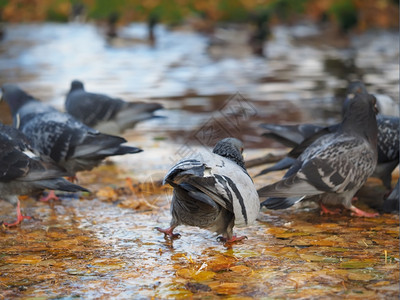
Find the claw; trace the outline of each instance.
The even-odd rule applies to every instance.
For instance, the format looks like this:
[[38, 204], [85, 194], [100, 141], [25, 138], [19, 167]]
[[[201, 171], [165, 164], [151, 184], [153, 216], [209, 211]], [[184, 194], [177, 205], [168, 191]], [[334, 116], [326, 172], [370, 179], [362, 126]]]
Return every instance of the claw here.
[[167, 236], [171, 239], [176, 239], [180, 238], [181, 235], [179, 233], [175, 233], [174, 235], [173, 231], [175, 227], [170, 227], [166, 229], [163, 229], [159, 227], [154, 228], [160, 232], [164, 233], [165, 237], [167, 237]]
[[25, 219], [32, 219], [32, 217], [30, 216], [26, 216], [22, 215], [20, 208], [20, 202], [18, 199], [17, 206], [17, 220], [15, 222], [11, 223], [9, 223], [3, 222], [3, 226], [4, 225], [7, 227], [13, 227], [18, 225]]
[[375, 217], [379, 216], [379, 213], [369, 213], [357, 208], [353, 206], [349, 209], [353, 212], [351, 214], [352, 216], [365, 217]]
[[329, 209], [320, 202], [320, 209], [321, 207], [320, 215], [328, 214], [331, 215], [339, 214], [341, 213], [341, 209], [337, 208], [339, 209], [331, 210]]
[[224, 237], [219, 237], [218, 236], [217, 241], [225, 243], [233, 243], [239, 241], [241, 241], [245, 239], [248, 239], [247, 236], [233, 236], [229, 239], [228, 239]]
[[44, 196], [39, 199], [39, 201], [44, 202], [49, 202], [51, 200], [57, 201], [61, 199], [57, 196], [56, 196], [54, 191], [52, 190], [53, 191], [48, 192], [47, 196]]

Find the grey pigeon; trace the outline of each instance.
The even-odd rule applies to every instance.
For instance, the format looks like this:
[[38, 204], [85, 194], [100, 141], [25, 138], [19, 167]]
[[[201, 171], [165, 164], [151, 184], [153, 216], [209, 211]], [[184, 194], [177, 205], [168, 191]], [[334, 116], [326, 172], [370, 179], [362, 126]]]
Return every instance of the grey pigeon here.
[[392, 173], [394, 169], [398, 166], [399, 162], [399, 147], [400, 139], [399, 141], [400, 133], [400, 121], [399, 117], [378, 115], [377, 117], [378, 131], [378, 163], [373, 175], [373, 176], [381, 179], [385, 187], [390, 190], [391, 188]]
[[77, 185], [73, 184], [61, 177], [67, 175], [66, 171], [55, 165], [43, 159], [33, 152], [26, 137], [20, 132], [14, 128], [0, 123], [0, 198], [12, 204], [17, 207], [17, 220], [13, 223], [3, 223], [8, 226], [13, 226], [17, 225], [24, 219], [30, 218], [21, 214], [18, 195], [30, 195], [34, 193], [42, 191], [43, 189], [60, 190], [69, 192], [86, 191], [86, 189]]
[[71, 82], [71, 87], [66, 99], [65, 106], [66, 111], [80, 121], [88, 126], [96, 129], [104, 133], [113, 134], [123, 133], [127, 129], [133, 128], [139, 122], [158, 117], [154, 115], [154, 112], [164, 107], [157, 103], [133, 102], [126, 102], [118, 98], [113, 98], [103, 94], [90, 93], [85, 91], [83, 83], [77, 80]]
[[[272, 171], [283, 170], [289, 168], [310, 144], [323, 135], [335, 132], [339, 129], [339, 124], [335, 124], [327, 127], [311, 124], [290, 125], [262, 124], [261, 126], [269, 131], [262, 135], [274, 139], [289, 147], [293, 147], [286, 157], [272, 166], [261, 171], [256, 177]], [[377, 114], [378, 138], [378, 164], [372, 176], [380, 178], [387, 189], [391, 189], [391, 174], [399, 162], [399, 125], [400, 119], [397, 117]], [[350, 85], [348, 94], [352, 95], [357, 87], [366, 92], [364, 85], [360, 82], [355, 82]]]
[[77, 171], [89, 170], [100, 164], [103, 159], [109, 156], [129, 154], [141, 152], [141, 149], [122, 145], [127, 141], [124, 138], [105, 134], [91, 128], [78, 121], [68, 114], [60, 112], [51, 106], [37, 100], [14, 85], [6, 84], [2, 87], [3, 95], [3, 99], [9, 104], [13, 117], [14, 126], [24, 133], [31, 143], [33, 147], [43, 155], [49, 157], [60, 166], [68, 171], [69, 176], [74, 176]]
[[399, 181], [398, 181], [395, 187], [384, 201], [383, 206], [382, 208], [383, 212], [388, 213], [396, 212], [398, 215], [399, 211], [399, 207], [400, 197], [399, 191], [400, 187], [399, 186]]
[[324, 126], [320, 126], [312, 124], [285, 125], [273, 124], [261, 124], [260, 127], [268, 131], [262, 134], [264, 137], [273, 139], [288, 147], [294, 148], [300, 144], [306, 139], [312, 136], [324, 128]]
[[324, 204], [341, 205], [350, 210], [357, 216], [375, 216], [376, 214], [367, 213], [353, 206], [351, 201], [355, 194], [374, 171], [377, 163], [377, 128], [375, 107], [376, 99], [364, 91], [360, 90], [351, 97], [348, 97], [344, 105], [343, 120], [335, 132], [323, 135], [312, 143], [300, 156], [281, 180], [258, 190], [259, 197], [273, 197], [266, 200], [261, 204], [269, 208], [276, 209], [287, 208], [305, 198], [321, 199], [321, 209], [325, 209]]
[[199, 152], [196, 156], [184, 158], [169, 170], [164, 179], [164, 183], [168, 183], [174, 188], [171, 208], [172, 220], [168, 229], [156, 228], [172, 238], [180, 235], [173, 233], [174, 228], [181, 224], [208, 229], [222, 235], [221, 241], [232, 242], [245, 238], [233, 236], [233, 226], [246, 226], [254, 223], [260, 208], [259, 198], [251, 178], [245, 169], [242, 155], [243, 147], [242, 142], [234, 138], [225, 138], [217, 143], [212, 153], [207, 151]]

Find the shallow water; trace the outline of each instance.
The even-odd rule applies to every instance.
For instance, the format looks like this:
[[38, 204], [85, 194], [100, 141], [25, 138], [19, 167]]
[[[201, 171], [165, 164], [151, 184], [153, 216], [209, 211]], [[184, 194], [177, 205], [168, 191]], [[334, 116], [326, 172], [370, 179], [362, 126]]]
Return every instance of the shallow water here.
[[[0, 228], [0, 297], [69, 299], [74, 297], [89, 298], [229, 298], [297, 298], [306, 299], [328, 297], [375, 299], [395, 298], [399, 295], [399, 272], [398, 215], [384, 215], [374, 219], [354, 218], [345, 213], [341, 216], [319, 216], [318, 208], [309, 204], [289, 210], [274, 212], [262, 212], [254, 226], [235, 229], [236, 234], [248, 236], [247, 241], [227, 247], [216, 241], [216, 237], [208, 231], [184, 226], [176, 228], [182, 237], [172, 242], [155, 230], [156, 226], [167, 227], [170, 219], [169, 206], [171, 190], [158, 184], [170, 166], [184, 155], [213, 144], [226, 134], [240, 137], [245, 143], [247, 160], [270, 152], [279, 153], [285, 150], [279, 144], [260, 137], [261, 130], [257, 127], [260, 122], [309, 122], [332, 123], [339, 119], [342, 97], [348, 79], [363, 78], [371, 92], [386, 94], [398, 102], [399, 66], [398, 32], [372, 32], [353, 37], [346, 49], [326, 46], [311, 41], [319, 31], [309, 24], [275, 28], [273, 38], [265, 46], [266, 59], [220, 48], [216, 58], [214, 49], [208, 49], [208, 37], [186, 30], [174, 30], [161, 26], [156, 27], [157, 42], [154, 48], [144, 40], [146, 33], [144, 24], [133, 24], [121, 29], [120, 38], [110, 44], [104, 38], [101, 30], [90, 24], [21, 24], [8, 26], [5, 39], [0, 42], [0, 84], [8, 82], [16, 83], [33, 95], [61, 109], [71, 80], [82, 79], [87, 90], [118, 96], [129, 101], [141, 100], [161, 102], [166, 109], [157, 113], [166, 117], [141, 123], [136, 128], [125, 133], [128, 142], [144, 149], [143, 153], [109, 159], [107, 163], [92, 171], [78, 174], [79, 183], [92, 191], [91, 195], [68, 197], [51, 205], [29, 199], [21, 201], [25, 212], [37, 220], [24, 221], [20, 227], [12, 229]], [[279, 179], [284, 173], [279, 172], [255, 179], [258, 188]], [[0, 221], [14, 218], [12, 206], [0, 201]], [[11, 122], [7, 105], [0, 103], [0, 121]], [[381, 196], [377, 182], [371, 181], [372, 190]], [[262, 167], [249, 169], [250, 175], [257, 174]], [[131, 177], [134, 184], [130, 187], [126, 177]]]
[[[152, 298], [160, 299], [173, 298], [235, 297], [246, 298], [302, 298], [329, 297], [373, 299], [388, 299], [399, 295], [398, 282], [398, 215], [384, 215], [377, 218], [354, 218], [345, 213], [341, 216], [319, 216], [318, 208], [310, 204], [285, 211], [261, 213], [255, 225], [245, 228], [235, 228], [235, 233], [249, 237], [243, 242], [229, 246], [219, 243], [211, 232], [191, 227], [180, 226], [175, 230], [181, 234], [181, 239], [171, 241], [155, 230], [156, 226], [167, 227], [170, 219], [169, 208], [170, 189], [157, 186], [135, 186], [134, 193], [130, 193], [124, 178], [135, 173], [114, 165], [106, 165], [89, 172], [80, 173], [79, 178], [81, 184], [90, 188], [95, 194], [91, 196], [83, 195], [80, 199], [66, 198], [51, 205], [30, 200], [22, 201], [25, 213], [35, 216], [36, 220], [26, 221], [18, 228], [0, 230], [0, 294], [7, 298], [15, 297], [56, 298]], [[9, 219], [12, 214], [12, 207], [0, 201], [0, 208], [5, 214], [1, 219]], [[282, 174], [269, 175], [267, 181], [279, 178]], [[255, 185], [260, 186], [266, 182], [258, 177]]]
[[[4, 41], [0, 41], [0, 84], [7, 82], [16, 83], [41, 100], [50, 102], [61, 110], [72, 79], [79, 79], [83, 81], [87, 90], [117, 96], [129, 101], [141, 100], [161, 102], [168, 109], [158, 114], [168, 117], [141, 124], [137, 129], [142, 132], [160, 132], [178, 142], [182, 142], [182, 133], [192, 141], [193, 132], [212, 118], [218, 118], [218, 112], [230, 98], [238, 94], [256, 109], [240, 127], [240, 132], [228, 132], [244, 139], [247, 147], [278, 146], [258, 136], [257, 125], [261, 122], [317, 122], [325, 124], [334, 122], [339, 118], [343, 93], [348, 80], [357, 78], [365, 80], [370, 92], [386, 94], [398, 102], [399, 54], [397, 32], [369, 32], [351, 39], [346, 49], [306, 42], [320, 32], [314, 26], [307, 24], [290, 27], [276, 27], [273, 31], [273, 36], [265, 46], [266, 58], [257, 57], [248, 52], [233, 55], [235, 47], [209, 46], [208, 37], [197, 33], [185, 30], [173, 30], [161, 25], [156, 27], [156, 45], [152, 46], [145, 42], [146, 29], [144, 24], [133, 24], [120, 29], [119, 37], [110, 43], [104, 37], [102, 29], [90, 24], [45, 24], [8, 25]], [[0, 120], [9, 121], [8, 111], [0, 114]], [[220, 51], [218, 58], [211, 56], [215, 47]], [[231, 30], [222, 31], [222, 36], [232, 36]]]

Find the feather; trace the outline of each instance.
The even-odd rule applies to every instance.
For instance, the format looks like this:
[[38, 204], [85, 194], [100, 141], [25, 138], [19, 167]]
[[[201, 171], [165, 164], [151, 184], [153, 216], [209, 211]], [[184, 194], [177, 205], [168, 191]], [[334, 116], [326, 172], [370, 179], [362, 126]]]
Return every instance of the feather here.
[[68, 114], [59, 112], [54, 108], [35, 99], [16, 86], [7, 84], [2, 87], [3, 93], [3, 97], [10, 107], [15, 121], [18, 114], [19, 128], [27, 137], [33, 148], [37, 150], [40, 154], [50, 158], [61, 167], [68, 171], [69, 176], [74, 176], [76, 172], [84, 170], [89, 170], [100, 164], [103, 159], [109, 156], [142, 152], [141, 148], [122, 146], [126, 141], [125, 139], [117, 136], [113, 136], [101, 133], [81, 123]]

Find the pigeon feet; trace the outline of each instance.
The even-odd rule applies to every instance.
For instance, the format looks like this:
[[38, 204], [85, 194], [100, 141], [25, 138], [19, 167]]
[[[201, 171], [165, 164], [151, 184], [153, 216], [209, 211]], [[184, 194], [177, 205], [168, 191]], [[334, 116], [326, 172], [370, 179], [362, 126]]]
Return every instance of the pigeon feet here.
[[179, 233], [175, 233], [174, 235], [173, 231], [175, 227], [170, 227], [166, 229], [163, 229], [159, 227], [156, 227], [156, 231], [157, 230], [160, 232], [164, 233], [165, 237], [167, 237], [167, 236], [171, 239], [176, 239], [180, 238], [181, 235]]
[[341, 213], [341, 209], [340, 208], [333, 210], [328, 209], [328, 208], [321, 203], [320, 204], [320, 209], [321, 207], [320, 215], [328, 214], [331, 215], [336, 215]]
[[353, 212], [351, 214], [352, 216], [365, 217], [375, 217], [379, 216], [379, 213], [369, 213], [357, 208], [353, 206], [349, 209]]
[[32, 217], [28, 216], [26, 216], [22, 215], [20, 208], [20, 203], [18, 200], [17, 207], [17, 219], [16, 221], [12, 223], [8, 223], [4, 222], [2, 223], [7, 227], [14, 227], [18, 225], [25, 219], [32, 219]]
[[219, 237], [216, 239], [220, 242], [227, 243], [227, 244], [237, 242], [237, 241], [241, 241], [248, 238], [247, 237], [247, 236], [233, 236], [229, 239], [228, 239], [224, 237]]
[[53, 190], [48, 192], [47, 196], [44, 196], [39, 199], [39, 201], [44, 202], [50, 202], [48, 201], [53, 200], [57, 201], [61, 199], [60, 198], [56, 196], [54, 191]]

